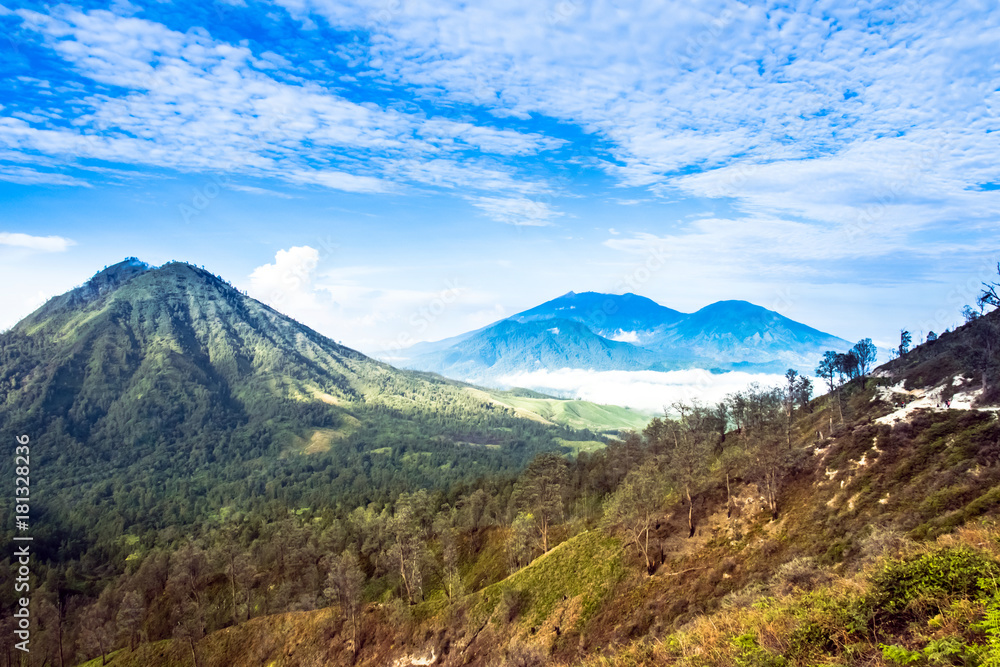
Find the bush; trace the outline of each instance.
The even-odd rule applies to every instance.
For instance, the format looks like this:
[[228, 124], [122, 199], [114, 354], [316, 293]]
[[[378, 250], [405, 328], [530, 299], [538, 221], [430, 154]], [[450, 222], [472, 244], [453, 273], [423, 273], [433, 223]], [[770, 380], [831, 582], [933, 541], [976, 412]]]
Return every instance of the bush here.
[[737, 667], [787, 667], [788, 662], [783, 656], [772, 653], [759, 645], [757, 638], [752, 634], [748, 633], [735, 637], [732, 641], [739, 654], [736, 659]]
[[906, 616], [913, 605], [924, 605], [929, 613], [937, 613], [946, 607], [951, 596], [979, 597], [985, 592], [980, 586], [979, 580], [985, 578], [996, 578], [1000, 573], [1000, 566], [996, 561], [982, 553], [965, 548], [944, 548], [939, 550], [902, 559], [889, 561], [871, 577], [872, 589], [866, 602], [876, 617], [889, 621], [894, 616]]

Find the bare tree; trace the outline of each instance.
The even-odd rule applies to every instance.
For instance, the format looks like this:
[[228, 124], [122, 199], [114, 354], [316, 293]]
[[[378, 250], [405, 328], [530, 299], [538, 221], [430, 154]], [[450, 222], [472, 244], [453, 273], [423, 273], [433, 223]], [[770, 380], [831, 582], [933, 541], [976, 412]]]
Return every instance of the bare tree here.
[[[990, 282], [982, 282], [983, 289], [977, 299], [977, 303], [982, 311], [987, 306], [995, 307], [1000, 307], [1000, 293], [997, 292], [1000, 287], [1000, 283]], [[1000, 262], [997, 266], [998, 275], [1000, 273]]]
[[365, 580], [365, 573], [361, 570], [356, 554], [350, 550], [346, 550], [333, 559], [327, 579], [327, 586], [323, 593], [330, 599], [336, 601], [340, 608], [341, 615], [351, 628], [351, 650], [356, 654], [360, 648], [359, 640], [361, 619], [363, 606], [363, 592]]
[[654, 563], [651, 557], [650, 542], [650, 534], [661, 508], [664, 487], [658, 467], [655, 462], [650, 461], [637, 469], [633, 470], [606, 503], [604, 520], [606, 525], [622, 531], [628, 544], [634, 545], [644, 558], [648, 574], [652, 574]]
[[107, 654], [113, 648], [114, 640], [114, 625], [111, 617], [113, 604], [111, 588], [109, 587], [104, 589], [98, 599], [84, 611], [81, 638], [84, 650], [89, 654], [100, 653], [103, 665], [107, 663]]
[[192, 598], [187, 598], [178, 606], [174, 610], [174, 624], [173, 635], [175, 639], [188, 644], [195, 667], [199, 667], [197, 644], [205, 635], [205, 625], [204, 610], [201, 604]]
[[667, 422], [669, 431], [674, 441], [674, 446], [669, 455], [670, 474], [685, 493], [688, 505], [688, 517], [689, 537], [694, 537], [695, 527], [693, 519], [693, 505], [694, 497], [708, 470], [716, 428], [709, 409], [695, 402], [690, 405], [678, 402], [671, 407], [680, 415], [678, 419]]
[[134, 652], [139, 635], [145, 610], [145, 606], [141, 594], [137, 591], [129, 591], [124, 595], [116, 617], [116, 621], [119, 637], [129, 645], [129, 650]]
[[394, 514], [389, 524], [389, 531], [392, 541], [389, 547], [389, 558], [397, 567], [407, 600], [411, 605], [417, 602], [423, 597], [423, 575], [422, 566], [426, 549], [417, 512], [411, 501], [411, 497], [402, 493], [397, 500]]

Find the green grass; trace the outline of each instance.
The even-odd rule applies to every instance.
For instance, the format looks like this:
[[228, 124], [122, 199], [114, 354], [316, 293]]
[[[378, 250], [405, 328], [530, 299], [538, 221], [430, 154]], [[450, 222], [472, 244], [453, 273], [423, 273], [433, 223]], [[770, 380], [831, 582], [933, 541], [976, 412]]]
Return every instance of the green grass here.
[[606, 445], [602, 442], [594, 440], [580, 441], [572, 441], [559, 438], [555, 438], [556, 442], [563, 447], [569, 448], [572, 452], [574, 456], [582, 452], [591, 452], [603, 449]]
[[598, 610], [601, 603], [610, 593], [626, 571], [621, 559], [621, 541], [600, 531], [589, 531], [569, 539], [538, 558], [529, 565], [499, 582], [484, 589], [477, 594], [478, 602], [472, 612], [472, 617], [484, 620], [495, 612], [506, 591], [516, 592], [524, 596], [524, 603], [516, 621], [529, 627], [542, 625], [559, 604], [580, 596], [581, 609], [575, 625], [581, 626]]
[[640, 431], [651, 421], [651, 415], [643, 412], [622, 406], [604, 405], [578, 400], [569, 400], [554, 398], [542, 398], [520, 395], [516, 392], [500, 392], [493, 395], [495, 399], [513, 408], [532, 412], [549, 421], [574, 428], [595, 430], [601, 432], [628, 430]]

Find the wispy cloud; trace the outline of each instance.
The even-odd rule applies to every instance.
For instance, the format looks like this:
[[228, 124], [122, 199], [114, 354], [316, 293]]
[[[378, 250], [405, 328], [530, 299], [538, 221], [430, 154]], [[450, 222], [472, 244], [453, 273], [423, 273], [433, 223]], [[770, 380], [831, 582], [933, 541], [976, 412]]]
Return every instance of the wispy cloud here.
[[[317, 83], [293, 78], [275, 70], [289, 64], [278, 53], [256, 57], [248, 47], [215, 40], [200, 29], [182, 33], [155, 22], [99, 10], [86, 13], [63, 6], [48, 14], [18, 9], [23, 27], [34, 32], [78, 73], [96, 84], [89, 95], [63, 102], [74, 109], [72, 124], [53, 124], [23, 113], [0, 120], [0, 142], [22, 152], [55, 156], [66, 161], [94, 159], [191, 171], [220, 170], [362, 193], [380, 193], [394, 189], [391, 179], [432, 186], [437, 183], [424, 175], [443, 163], [455, 164], [446, 185], [470, 188], [538, 189], [509, 173], [482, 183], [476, 176], [491, 171], [481, 165], [483, 155], [524, 156], [554, 149], [565, 143], [563, 139], [493, 127], [352, 101]], [[123, 91], [112, 95], [107, 86]]]
[[372, 31], [374, 40], [359, 57], [386, 82], [421, 85], [426, 97], [480, 106], [500, 116], [527, 117], [539, 114], [574, 124], [605, 140], [604, 149], [588, 156], [623, 186], [644, 186], [659, 194], [730, 198], [752, 215], [777, 215], [843, 225], [870, 218], [871, 207], [887, 208], [877, 222], [907, 233], [933, 224], [973, 225], [997, 212], [998, 201], [976, 190], [976, 184], [1000, 180], [1000, 167], [993, 158], [1000, 149], [1000, 133], [995, 132], [995, 107], [1000, 101], [991, 64], [1000, 45], [1000, 15], [965, 1], [944, 7], [906, 3], [889, 7], [861, 7], [845, 1], [820, 6], [764, 8], [730, 0], [631, 3], [627, 9], [610, 2], [547, 4], [520, 0], [476, 8], [454, 1], [418, 0], [402, 3], [274, 0], [298, 17], [323, 16], [332, 24]]
[[69, 175], [55, 172], [45, 172], [23, 166], [9, 165], [0, 165], [0, 180], [27, 185], [53, 185], [83, 187], [91, 187], [88, 182]]
[[552, 208], [547, 202], [534, 200], [523, 197], [513, 198], [483, 197], [470, 198], [471, 203], [485, 212], [487, 216], [501, 222], [518, 226], [546, 226], [551, 225], [553, 220], [565, 214]]
[[239, 184], [230, 183], [225, 186], [230, 190], [258, 195], [271, 196], [287, 199], [291, 199], [295, 198], [294, 195], [290, 195], [286, 193], [266, 188], [262, 188], [258, 187]]
[[46, 252], [62, 252], [66, 250], [71, 246], [75, 245], [75, 241], [59, 236], [46, 236], [44, 237], [14, 232], [0, 232], [0, 245], [24, 248]]

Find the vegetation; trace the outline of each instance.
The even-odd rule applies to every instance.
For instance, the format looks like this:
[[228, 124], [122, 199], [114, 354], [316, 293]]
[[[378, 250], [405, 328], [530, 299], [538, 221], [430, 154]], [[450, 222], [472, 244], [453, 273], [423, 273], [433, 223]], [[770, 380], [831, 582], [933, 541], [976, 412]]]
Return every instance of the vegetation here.
[[[684, 404], [600, 449], [568, 453], [559, 442], [597, 442], [596, 436], [521, 417], [455, 382], [395, 371], [332, 343], [223, 288], [216, 278], [184, 266], [153, 272], [130, 267], [128, 279], [106, 274], [74, 296], [57, 299], [0, 339], [4, 429], [29, 432], [45, 467], [34, 506], [38, 620], [30, 664], [192, 665], [269, 664], [499, 664], [677, 665], [996, 664], [1000, 661], [1000, 527], [1000, 424], [991, 410], [922, 410], [893, 425], [877, 421], [895, 411], [890, 386], [979, 388], [979, 402], [987, 402], [999, 360], [982, 342], [1000, 323], [1000, 315], [989, 313], [912, 350], [868, 376], [865, 362], [845, 366], [836, 353], [820, 362], [832, 393], [812, 400], [808, 383], [791, 371], [781, 387], [750, 386], [716, 405]], [[331, 446], [312, 455], [295, 454], [292, 445], [323, 428]], [[232, 299], [231, 309], [196, 316], [213, 297]], [[0, 564], [0, 589], [12, 594], [10, 558]]]

